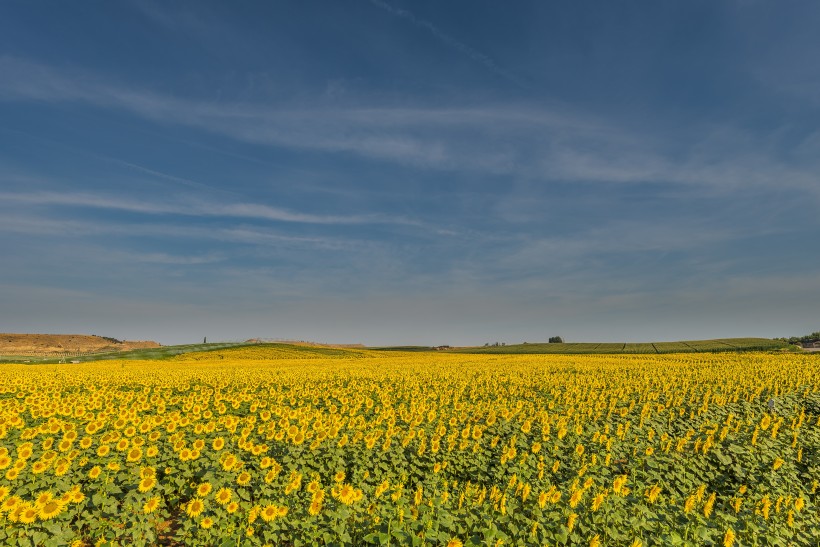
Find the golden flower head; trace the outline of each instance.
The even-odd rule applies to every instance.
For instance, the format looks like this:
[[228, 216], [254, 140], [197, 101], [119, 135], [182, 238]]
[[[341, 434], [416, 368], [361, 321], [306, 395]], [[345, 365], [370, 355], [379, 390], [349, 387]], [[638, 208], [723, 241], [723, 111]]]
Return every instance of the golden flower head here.
[[212, 490], [212, 486], [209, 482], [204, 482], [197, 487], [197, 496], [203, 498], [208, 496]]
[[204, 503], [201, 499], [197, 498], [192, 498], [188, 503], [185, 510], [187, 514], [191, 517], [197, 517], [203, 512], [205, 507]]
[[578, 517], [578, 514], [573, 512], [569, 516], [566, 525], [569, 531], [572, 531], [574, 527]]
[[148, 499], [143, 506], [143, 514], [149, 514], [155, 511], [158, 507], [160, 503], [160, 499], [158, 495]]
[[65, 504], [59, 500], [51, 500], [46, 503], [38, 507], [38, 517], [42, 520], [47, 520], [52, 518], [60, 514], [65, 508]]
[[261, 511], [260, 515], [262, 519], [266, 522], [270, 522], [275, 519], [278, 515], [278, 507], [273, 504], [269, 504], [264, 507]]
[[225, 505], [229, 503], [232, 499], [233, 493], [230, 489], [222, 487], [216, 494], [215, 497], [216, 502], [221, 505]]
[[735, 539], [735, 532], [731, 527], [726, 530], [723, 540], [723, 547], [732, 547], [734, 543]]
[[152, 488], [156, 485], [157, 481], [153, 476], [148, 476], [140, 480], [138, 487], [139, 492], [146, 492]]

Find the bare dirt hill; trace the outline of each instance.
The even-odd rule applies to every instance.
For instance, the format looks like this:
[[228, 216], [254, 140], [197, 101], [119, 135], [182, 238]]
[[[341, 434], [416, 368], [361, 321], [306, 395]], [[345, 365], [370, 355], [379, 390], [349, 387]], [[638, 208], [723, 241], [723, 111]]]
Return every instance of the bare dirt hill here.
[[59, 356], [119, 351], [125, 351], [136, 349], [161, 347], [158, 343], [151, 341], [122, 341], [110, 338], [93, 335], [69, 334], [26, 334], [0, 333], [0, 355]]

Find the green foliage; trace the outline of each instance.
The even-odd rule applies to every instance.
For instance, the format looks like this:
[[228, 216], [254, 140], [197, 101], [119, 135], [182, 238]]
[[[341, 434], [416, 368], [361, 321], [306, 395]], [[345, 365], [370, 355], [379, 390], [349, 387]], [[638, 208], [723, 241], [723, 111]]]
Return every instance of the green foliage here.
[[798, 337], [794, 336], [787, 338], [782, 338], [777, 339], [792, 344], [798, 344], [809, 342], [813, 342], [820, 341], [820, 331], [817, 331], [810, 334]]

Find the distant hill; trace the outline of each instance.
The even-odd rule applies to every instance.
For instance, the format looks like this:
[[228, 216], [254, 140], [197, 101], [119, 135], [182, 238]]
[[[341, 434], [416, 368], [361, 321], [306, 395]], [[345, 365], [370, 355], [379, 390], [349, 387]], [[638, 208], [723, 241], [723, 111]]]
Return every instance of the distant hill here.
[[[161, 346], [153, 342], [119, 342], [95, 351], [82, 353], [58, 351], [50, 353], [42, 351], [22, 353], [19, 345], [13, 348], [17, 353], [0, 351], [0, 362], [41, 364], [56, 363], [68, 358], [72, 361], [85, 362], [108, 360], [159, 360], [174, 359], [190, 362], [200, 361], [233, 360], [246, 360], [251, 361], [293, 359], [337, 358], [341, 359], [375, 357], [383, 354], [379, 352], [365, 349], [358, 345], [326, 345], [314, 343], [266, 343], [253, 340], [242, 342], [224, 342], [166, 346]], [[75, 344], [81, 338], [93, 338], [74, 334], [71, 338]]]
[[67, 358], [83, 362], [105, 360], [158, 360], [174, 358], [181, 361], [222, 360], [263, 360], [337, 358], [342, 359], [377, 357], [388, 355], [382, 352], [444, 352], [486, 354], [639, 354], [762, 351], [783, 351], [796, 349], [783, 341], [760, 338], [746, 338], [644, 343], [531, 343], [497, 346], [459, 347], [441, 346], [436, 347], [412, 346], [365, 348], [359, 345], [332, 345], [298, 342], [264, 342], [256, 340], [166, 346], [150, 341], [121, 341], [111, 338], [88, 335], [0, 334], [0, 362], [55, 363]]
[[728, 338], [722, 339], [667, 342], [641, 343], [529, 343], [510, 345], [457, 348], [449, 351], [464, 353], [528, 354], [543, 354], [547, 353], [562, 354], [648, 354], [673, 353], [718, 352], [757, 351], [772, 351], [787, 350], [791, 347], [784, 341], [761, 338]]
[[176, 356], [174, 360], [183, 361], [211, 361], [219, 359], [238, 360], [265, 360], [335, 358], [340, 359], [351, 359], [375, 357], [380, 356], [379, 352], [350, 345], [333, 346], [308, 343], [261, 343], [263, 344], [246, 345], [193, 352], [188, 352]]
[[161, 345], [153, 341], [123, 341], [112, 338], [93, 335], [71, 334], [30, 334], [0, 333], [0, 356], [60, 357], [77, 356], [87, 354], [126, 351], [149, 348], [157, 348]]

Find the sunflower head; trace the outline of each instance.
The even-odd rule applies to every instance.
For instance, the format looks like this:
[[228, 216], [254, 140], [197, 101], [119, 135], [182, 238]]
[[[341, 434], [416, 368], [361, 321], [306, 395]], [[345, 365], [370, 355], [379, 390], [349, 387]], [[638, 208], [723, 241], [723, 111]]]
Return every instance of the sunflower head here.
[[160, 499], [157, 495], [147, 500], [143, 506], [143, 514], [149, 514], [155, 511], [158, 507], [160, 503]]
[[197, 495], [203, 498], [207, 496], [212, 490], [212, 486], [209, 482], [204, 482], [197, 487]]
[[205, 507], [204, 503], [201, 499], [197, 498], [193, 498], [186, 506], [186, 513], [191, 517], [197, 517], [203, 512]]
[[52, 500], [39, 507], [37, 515], [42, 520], [47, 520], [52, 518], [58, 515], [64, 510], [65, 504], [58, 500]]
[[147, 476], [140, 480], [138, 487], [139, 492], [146, 492], [152, 488], [156, 485], [157, 481], [153, 476]]
[[216, 502], [222, 505], [224, 505], [230, 502], [232, 497], [232, 491], [227, 488], [222, 488], [216, 493], [215, 498]]
[[35, 506], [40, 507], [52, 501], [54, 497], [51, 491], [42, 491], [35, 499]]
[[278, 516], [278, 506], [271, 504], [269, 504], [262, 509], [260, 515], [262, 519], [266, 522], [270, 522]]

